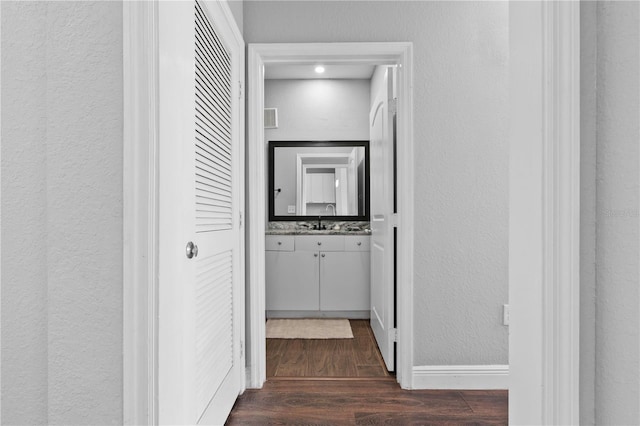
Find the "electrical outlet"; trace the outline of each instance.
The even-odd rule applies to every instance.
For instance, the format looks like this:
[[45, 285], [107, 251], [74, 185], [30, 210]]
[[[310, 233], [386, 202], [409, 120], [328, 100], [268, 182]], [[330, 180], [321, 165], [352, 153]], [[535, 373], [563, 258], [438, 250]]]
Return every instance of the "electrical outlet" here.
[[508, 304], [504, 304], [503, 307], [503, 325], [508, 326], [509, 324], [509, 306]]
[[295, 212], [295, 205], [288, 205], [287, 212], [290, 214], [295, 214], [296, 210]]

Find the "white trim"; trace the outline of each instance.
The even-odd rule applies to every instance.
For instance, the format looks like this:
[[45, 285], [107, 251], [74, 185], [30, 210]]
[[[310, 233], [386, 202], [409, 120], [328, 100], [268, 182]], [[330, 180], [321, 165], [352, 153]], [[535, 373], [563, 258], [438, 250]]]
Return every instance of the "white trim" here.
[[158, 223], [158, 143], [157, 98], [158, 90], [157, 25], [157, 2], [123, 2], [124, 101], [123, 192], [123, 396], [124, 425], [157, 424], [157, 345]]
[[510, 395], [509, 402], [510, 422], [514, 424], [577, 424], [579, 420], [579, 274], [579, 99], [580, 92], [579, 31], [579, 2], [537, 2], [510, 2], [510, 93], [511, 97], [510, 164], [509, 292], [510, 296]]
[[260, 316], [252, 313], [265, 311], [265, 239], [266, 197], [264, 183], [266, 179], [266, 146], [260, 141], [264, 141], [263, 117], [264, 95], [263, 87], [264, 83], [264, 63], [253, 45], [248, 44], [248, 61], [247, 84], [248, 88], [247, 113], [248, 126], [247, 143], [247, 161], [248, 165], [247, 176], [247, 223], [246, 234], [248, 238], [247, 243], [247, 250], [248, 308], [248, 328], [247, 336], [251, 343], [248, 352], [248, 367], [250, 371], [250, 379], [246, 387], [255, 388], [261, 388], [266, 379], [266, 348], [263, 344], [266, 340], [265, 320]]
[[[1, 308], [2, 304], [2, 275], [1, 271], [2, 257], [1, 253], [2, 241], [2, 228], [1, 211], [2, 201], [2, 190], [1, 167], [0, 169], [0, 391], [2, 388], [2, 376], [1, 372], [2, 360], [2, 343], [2, 312]], [[1, 102], [0, 103], [0, 163], [1, 165], [2, 139], [2, 125]], [[1, 52], [2, 40], [2, 6], [0, 3], [0, 54]], [[2, 399], [0, 396], [0, 424], [2, 424]], [[2, 99], [1, 93], [2, 85], [0, 81], [0, 99]], [[0, 55], [0, 70], [2, 69], [1, 64], [1, 54]]]
[[580, 170], [580, 2], [543, 2], [543, 67], [545, 85], [543, 91], [544, 140], [543, 223], [544, 230], [543, 329], [543, 355], [544, 359], [543, 396], [543, 424], [579, 424], [579, 294]]
[[495, 389], [508, 389], [509, 381], [509, 365], [438, 365], [436, 366], [417, 366], [413, 367], [413, 377], [414, 389], [476, 389], [480, 390]]
[[265, 317], [265, 230], [266, 206], [264, 184], [266, 178], [265, 163], [266, 146], [264, 136], [264, 63], [314, 63], [320, 60], [325, 63], [399, 64], [398, 145], [398, 202], [399, 215], [398, 240], [398, 297], [397, 302], [398, 324], [398, 337], [397, 378], [402, 387], [409, 389], [413, 387], [413, 240], [414, 218], [413, 103], [412, 86], [413, 80], [412, 43], [284, 43], [280, 44], [248, 44], [248, 82], [249, 86], [248, 113], [248, 193], [250, 221], [248, 233], [249, 249], [249, 319], [251, 346], [249, 361], [252, 376], [248, 387], [261, 388], [266, 378]]

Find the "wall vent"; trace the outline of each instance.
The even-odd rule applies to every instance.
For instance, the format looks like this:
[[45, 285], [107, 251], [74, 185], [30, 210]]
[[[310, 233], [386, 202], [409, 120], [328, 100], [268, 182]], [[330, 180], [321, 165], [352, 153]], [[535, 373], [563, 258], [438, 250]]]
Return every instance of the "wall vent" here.
[[264, 128], [271, 129], [279, 128], [278, 127], [278, 119], [277, 108], [265, 108], [264, 111]]

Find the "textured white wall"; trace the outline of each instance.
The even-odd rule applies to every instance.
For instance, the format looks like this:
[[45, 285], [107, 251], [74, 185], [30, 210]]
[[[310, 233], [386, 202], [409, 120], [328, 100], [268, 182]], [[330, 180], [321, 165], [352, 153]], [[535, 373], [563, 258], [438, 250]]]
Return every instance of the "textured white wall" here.
[[122, 44], [122, 4], [118, 2], [2, 2], [2, 174], [2, 245], [14, 250], [3, 250], [2, 265], [2, 340], [2, 396], [3, 422], [10, 424], [117, 424], [122, 422]]
[[278, 107], [279, 129], [265, 129], [265, 140], [369, 140], [368, 116], [369, 112], [369, 80], [265, 80], [265, 108]]
[[425, 2], [343, 1], [339, 2], [293, 1], [244, 1], [244, 33], [246, 42], [410, 41], [414, 43], [414, 90], [416, 193], [415, 268], [415, 365], [483, 364], [506, 364], [508, 360], [507, 328], [501, 325], [502, 304], [507, 303], [508, 163], [507, 127], [508, 95], [508, 6], [506, 2]]
[[231, 11], [241, 33], [243, 32], [243, 0], [227, 0]]
[[[278, 108], [278, 129], [265, 129], [265, 144], [270, 140], [369, 140], [368, 114], [369, 110], [369, 80], [265, 80], [265, 108]], [[278, 206], [295, 205], [295, 193], [278, 195]], [[268, 192], [268, 182], [265, 187]]]
[[639, 199], [640, 165], [639, 161], [640, 119], [640, 5], [636, 2], [605, 1], [597, 3], [597, 59], [596, 182], [595, 193], [597, 198], [596, 257], [596, 313], [595, 424], [640, 424], [640, 413], [638, 403], [640, 399], [639, 364], [640, 357], [639, 316], [640, 293], [639, 289], [640, 231]]
[[47, 249], [46, 226], [46, 70], [46, 3], [40, 2], [17, 3], [1, 2], [2, 14], [2, 163], [0, 167], [2, 171], [2, 260], [2, 421], [7, 424], [45, 424], [47, 420], [47, 272], [46, 253]]

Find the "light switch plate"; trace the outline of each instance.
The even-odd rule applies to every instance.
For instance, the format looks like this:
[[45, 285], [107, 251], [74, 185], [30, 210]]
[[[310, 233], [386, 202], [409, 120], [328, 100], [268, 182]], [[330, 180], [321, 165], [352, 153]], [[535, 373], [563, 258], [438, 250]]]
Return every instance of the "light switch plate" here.
[[287, 210], [289, 214], [295, 214], [295, 205], [289, 205]]

